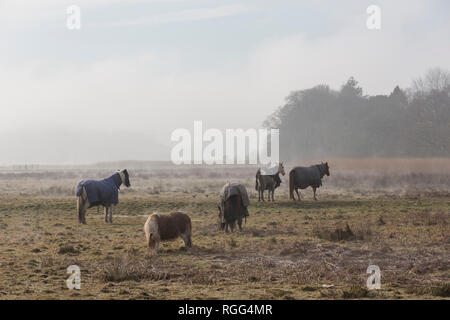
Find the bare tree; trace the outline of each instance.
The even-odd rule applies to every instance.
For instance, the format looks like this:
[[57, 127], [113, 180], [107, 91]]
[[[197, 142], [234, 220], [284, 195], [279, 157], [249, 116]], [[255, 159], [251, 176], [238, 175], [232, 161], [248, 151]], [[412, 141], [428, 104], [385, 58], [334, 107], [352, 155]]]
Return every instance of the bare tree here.
[[424, 77], [420, 77], [414, 80], [413, 79], [412, 88], [414, 93], [423, 94], [428, 93], [432, 91], [441, 91], [450, 89], [450, 73], [446, 70], [437, 67], [431, 69], [426, 73]]

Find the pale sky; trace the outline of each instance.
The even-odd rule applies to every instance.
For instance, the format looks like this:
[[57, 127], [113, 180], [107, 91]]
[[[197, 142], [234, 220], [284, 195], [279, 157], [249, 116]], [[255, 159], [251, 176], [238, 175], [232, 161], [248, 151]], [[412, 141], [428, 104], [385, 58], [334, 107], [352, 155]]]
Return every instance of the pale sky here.
[[[193, 120], [202, 120], [205, 128], [260, 128], [265, 118], [283, 103], [289, 92], [325, 83], [336, 89], [351, 76], [356, 77], [366, 94], [389, 94], [395, 86], [408, 87], [412, 79], [424, 74], [428, 68], [438, 66], [450, 70], [450, 2], [446, 0], [297, 1], [273, 0], [234, 1], [200, 0], [46, 0], [40, 1], [0, 0], [0, 164], [17, 163], [85, 163], [120, 159], [169, 160], [172, 143], [170, 133], [177, 128], [193, 129]], [[381, 30], [367, 30], [367, 7], [373, 4], [381, 7]], [[68, 30], [66, 9], [69, 5], [78, 5], [81, 10], [81, 30]]]

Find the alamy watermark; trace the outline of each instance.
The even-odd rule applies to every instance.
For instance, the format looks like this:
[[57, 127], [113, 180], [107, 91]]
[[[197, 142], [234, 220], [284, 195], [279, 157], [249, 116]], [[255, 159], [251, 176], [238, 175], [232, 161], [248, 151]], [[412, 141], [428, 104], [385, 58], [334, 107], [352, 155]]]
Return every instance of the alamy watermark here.
[[381, 8], [377, 5], [371, 5], [366, 9], [366, 13], [369, 14], [369, 15], [366, 21], [366, 25], [369, 30], [380, 30], [381, 28]]
[[174, 130], [171, 135], [171, 141], [178, 142], [172, 149], [171, 154], [171, 159], [174, 164], [252, 164], [273, 165], [279, 162], [279, 129], [226, 129], [224, 134], [218, 129], [210, 128], [203, 132], [203, 125], [202, 121], [194, 121], [194, 130], [192, 136], [190, 131], [182, 128]]
[[67, 15], [66, 25], [69, 30], [77, 30], [81, 29], [81, 10], [79, 6], [75, 5], [70, 5], [72, 6], [67, 7], [66, 12], [68, 16]]
[[370, 274], [370, 275], [367, 280], [366, 284], [368, 289], [370, 290], [377, 289], [381, 289], [381, 272], [380, 268], [376, 265], [369, 265], [367, 269], [367, 273]]
[[75, 265], [72, 265], [67, 268], [67, 273], [71, 275], [68, 277], [70, 278], [66, 279], [66, 284], [69, 290], [71, 290], [75, 289], [80, 290], [81, 288], [81, 272], [79, 266]]

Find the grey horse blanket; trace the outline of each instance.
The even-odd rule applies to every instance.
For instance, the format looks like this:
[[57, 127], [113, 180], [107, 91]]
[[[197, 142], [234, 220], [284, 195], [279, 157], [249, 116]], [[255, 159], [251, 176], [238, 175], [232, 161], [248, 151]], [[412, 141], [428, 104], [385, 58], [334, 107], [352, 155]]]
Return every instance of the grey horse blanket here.
[[249, 205], [249, 200], [247, 192], [245, 186], [239, 183], [233, 183], [227, 182], [222, 189], [220, 193], [220, 198], [222, 207], [223, 209], [223, 203], [231, 197], [231, 196], [240, 194], [242, 199], [243, 205], [246, 207], [250, 206]]
[[272, 176], [275, 180], [276, 183], [275, 188], [277, 188], [281, 183], [282, 182], [280, 177], [279, 176], [279, 167], [280, 166], [276, 165], [268, 168], [259, 168], [257, 175], [258, 173], [262, 176]]
[[260, 168], [260, 174], [263, 175], [275, 175], [277, 174], [279, 170], [279, 166], [277, 165], [275, 166], [274, 166], [266, 168]]
[[81, 196], [83, 186], [86, 190], [88, 199], [91, 207], [99, 205], [103, 205], [104, 206], [114, 204], [114, 205], [118, 204], [118, 191], [122, 183], [120, 176], [117, 172], [115, 174], [106, 179], [100, 180], [83, 180], [77, 185], [76, 194], [77, 196]]
[[296, 167], [293, 169], [295, 172], [295, 181], [297, 185], [301, 188], [306, 188], [310, 186], [318, 188], [318, 187], [322, 186], [321, 175], [319, 168], [315, 165], [308, 167]]

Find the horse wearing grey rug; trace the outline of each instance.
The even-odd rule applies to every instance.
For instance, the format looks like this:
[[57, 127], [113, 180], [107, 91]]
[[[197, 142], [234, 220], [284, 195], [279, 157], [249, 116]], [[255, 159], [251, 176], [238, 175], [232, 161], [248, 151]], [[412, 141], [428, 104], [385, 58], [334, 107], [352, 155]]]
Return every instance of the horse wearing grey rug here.
[[298, 189], [305, 189], [310, 186], [312, 187], [314, 194], [314, 200], [317, 200], [316, 195], [316, 189], [322, 186], [322, 179], [324, 175], [330, 176], [329, 167], [327, 162], [316, 165], [314, 165], [307, 167], [296, 167], [291, 170], [289, 176], [290, 195], [290, 199], [295, 200], [294, 193], [294, 189], [297, 194], [299, 200], [301, 200], [299, 195]]
[[259, 168], [256, 174], [255, 190], [259, 191], [258, 192], [258, 201], [264, 201], [264, 191], [268, 189], [268, 197], [270, 202], [270, 196], [272, 193], [272, 201], [274, 201], [274, 192], [277, 187], [281, 184], [281, 180], [279, 176], [280, 172], [284, 177], [285, 173], [282, 161], [278, 166], [276, 166], [269, 168]]
[[125, 168], [124, 170], [120, 170], [111, 176], [102, 180], [83, 180], [79, 182], [76, 189], [78, 218], [79, 223], [86, 224], [86, 212], [88, 208], [101, 205], [104, 207], [105, 217], [105, 222], [109, 222], [112, 223], [112, 215], [115, 207], [118, 203], [118, 191], [123, 183], [126, 187], [130, 187], [129, 175], [127, 170]]
[[249, 216], [248, 212], [249, 200], [247, 192], [245, 186], [239, 183], [232, 183], [228, 182], [222, 189], [220, 195], [220, 205], [218, 206], [219, 212], [219, 226], [221, 230], [225, 229], [228, 234], [228, 227], [230, 227], [233, 233], [236, 221], [238, 222], [238, 226], [240, 231], [242, 231], [242, 220], [248, 216]]

